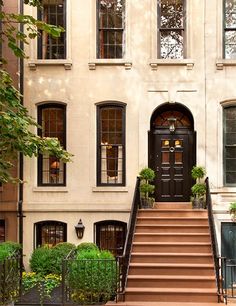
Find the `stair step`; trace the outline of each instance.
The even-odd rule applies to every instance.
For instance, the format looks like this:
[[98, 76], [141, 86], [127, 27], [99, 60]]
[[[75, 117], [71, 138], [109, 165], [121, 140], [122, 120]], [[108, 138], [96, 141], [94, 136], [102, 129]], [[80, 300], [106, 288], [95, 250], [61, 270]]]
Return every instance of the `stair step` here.
[[210, 253], [196, 253], [198, 254], [192, 253], [159, 253], [137, 252], [133, 252], [131, 255], [131, 262], [133, 263], [137, 262], [150, 263], [200, 263], [205, 264], [212, 263], [213, 259], [212, 254]]
[[216, 288], [215, 280], [215, 276], [195, 276], [187, 275], [189, 276], [183, 275], [129, 275], [127, 281], [127, 288], [132, 287], [137, 287], [141, 288], [145, 287], [164, 288]]
[[218, 302], [218, 297], [216, 289], [206, 288], [208, 289], [190, 288], [139, 288], [131, 287], [126, 289], [126, 293], [125, 298], [126, 301], [147, 301], [178, 302]]
[[206, 242], [200, 242], [202, 243], [196, 242], [195, 243], [189, 242], [174, 242], [170, 243], [166, 242], [133, 242], [132, 252], [147, 252], [174, 253], [206, 253], [204, 252], [209, 253], [211, 252], [211, 244]]
[[144, 225], [137, 224], [136, 227], [136, 233], [143, 232], [150, 232], [154, 233], [155, 232], [160, 233], [158, 232], [173, 233], [171, 232], [180, 233], [196, 233], [194, 232], [201, 233], [209, 233], [209, 226], [207, 225], [187, 225], [183, 224], [181, 225], [175, 224], [177, 225], [157, 224], [142, 224]]
[[168, 225], [208, 225], [208, 218], [206, 217], [161, 217], [139, 217], [138, 215], [137, 220], [137, 224], [140, 225], [148, 224], [163, 225], [161, 224]]
[[138, 215], [140, 217], [146, 217], [151, 216], [156, 217], [160, 216], [161, 217], [199, 217], [204, 216], [202, 217], [207, 217], [207, 212], [206, 210], [202, 210], [184, 209], [159, 209], [161, 210], [153, 209], [140, 209]]
[[210, 242], [210, 234], [202, 233], [176, 233], [172, 232], [174, 233], [135, 233], [134, 237], [134, 241], [137, 242]]
[[191, 275], [214, 276], [214, 265], [212, 264], [189, 264], [159, 263], [130, 263], [129, 268], [129, 275]]
[[199, 303], [173, 302], [146, 302], [148, 301], [142, 302], [127, 302], [129, 301], [123, 302], [119, 302], [111, 301], [106, 304], [106, 306], [145, 306], [220, 306], [224, 304], [221, 304], [212, 302], [208, 303]]
[[179, 202], [181, 203], [176, 202], [172, 203], [174, 202], [155, 202], [154, 204], [154, 208], [159, 210], [162, 209], [192, 209], [192, 203], [190, 202]]

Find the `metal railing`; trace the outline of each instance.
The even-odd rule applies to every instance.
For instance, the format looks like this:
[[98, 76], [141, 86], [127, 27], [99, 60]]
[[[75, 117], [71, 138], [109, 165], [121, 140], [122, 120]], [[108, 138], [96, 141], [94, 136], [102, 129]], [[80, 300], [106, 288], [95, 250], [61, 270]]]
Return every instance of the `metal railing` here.
[[75, 259], [75, 253], [71, 253], [63, 262], [62, 285], [62, 305], [74, 304], [78, 305], [94, 305], [103, 304], [110, 300], [116, 299], [117, 293], [119, 287], [120, 269], [119, 263], [117, 259]]
[[220, 302], [222, 296], [225, 300], [227, 304], [227, 296], [225, 291], [224, 282], [224, 272], [225, 258], [221, 257], [220, 257], [218, 248], [216, 232], [214, 219], [212, 206], [212, 202], [209, 185], [209, 181], [208, 176], [205, 181], [206, 187], [206, 207], [208, 211], [208, 216], [210, 231], [212, 245], [212, 249], [214, 261], [215, 270], [217, 286], [218, 294], [218, 301]]
[[224, 279], [224, 284], [223, 284], [226, 295], [226, 301], [227, 303], [227, 298], [236, 298], [236, 259], [231, 259], [225, 258], [223, 269]]
[[4, 305], [9, 304], [17, 299], [20, 295], [21, 273], [20, 274], [21, 258], [19, 252], [16, 252], [1, 262], [0, 263], [0, 305]]
[[122, 257], [118, 258], [121, 268], [120, 267], [121, 273], [120, 287], [118, 290], [118, 294], [124, 296], [127, 280], [129, 264], [130, 260], [132, 244], [134, 235], [134, 230], [135, 228], [138, 209], [140, 208], [140, 189], [139, 191], [140, 183], [140, 179], [141, 178], [137, 177], [132, 204], [129, 221], [127, 234], [125, 243], [124, 247], [124, 251]]

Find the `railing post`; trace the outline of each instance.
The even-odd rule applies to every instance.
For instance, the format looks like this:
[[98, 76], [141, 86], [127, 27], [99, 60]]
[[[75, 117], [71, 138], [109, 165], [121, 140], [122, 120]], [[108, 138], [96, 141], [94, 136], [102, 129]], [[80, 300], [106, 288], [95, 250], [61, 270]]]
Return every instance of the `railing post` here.
[[62, 282], [61, 291], [62, 305], [64, 306], [65, 304], [65, 297], [66, 293], [65, 290], [66, 292], [65, 287], [66, 286], [65, 283], [66, 279], [65, 275], [67, 270], [67, 259], [64, 259], [62, 262]]

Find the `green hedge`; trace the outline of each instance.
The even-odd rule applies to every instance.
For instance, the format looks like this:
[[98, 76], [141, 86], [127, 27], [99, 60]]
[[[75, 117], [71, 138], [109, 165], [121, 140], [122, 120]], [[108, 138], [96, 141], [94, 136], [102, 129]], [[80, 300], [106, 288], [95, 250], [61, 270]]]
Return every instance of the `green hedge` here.
[[4, 260], [12, 255], [16, 252], [21, 250], [21, 245], [17, 243], [9, 241], [8, 241], [0, 244], [0, 262]]
[[117, 283], [118, 279], [118, 268], [114, 256], [108, 251], [102, 251], [91, 249], [93, 250], [81, 250], [77, 254], [76, 259], [69, 262], [69, 270], [68, 281], [71, 293], [71, 297], [73, 301], [79, 304], [83, 305], [90, 304], [105, 303], [109, 300], [113, 298], [116, 292]]
[[30, 261], [30, 267], [32, 271], [38, 273], [42, 275], [53, 274], [61, 274], [62, 272], [62, 263], [63, 259], [67, 256], [70, 251], [76, 248], [77, 247], [73, 244], [69, 243], [60, 243], [53, 247], [45, 246], [35, 249], [32, 254]]

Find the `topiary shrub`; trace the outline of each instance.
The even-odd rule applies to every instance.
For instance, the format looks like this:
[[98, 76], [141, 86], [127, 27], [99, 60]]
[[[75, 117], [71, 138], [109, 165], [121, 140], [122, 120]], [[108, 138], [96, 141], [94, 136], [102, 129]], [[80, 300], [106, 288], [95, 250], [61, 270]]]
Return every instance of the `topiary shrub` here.
[[77, 246], [77, 250], [78, 252], [83, 251], [88, 251], [92, 250], [99, 251], [99, 249], [97, 245], [93, 243], [89, 242], [84, 242], [82, 243]]
[[67, 256], [70, 251], [76, 248], [77, 247], [73, 244], [64, 242], [65, 243], [60, 243], [53, 247], [45, 246], [35, 249], [33, 253], [32, 254], [30, 261], [30, 267], [32, 271], [38, 273], [42, 275], [53, 274], [61, 274], [62, 272], [62, 263], [63, 259]]
[[15, 252], [17, 252], [21, 250], [21, 245], [17, 243], [11, 241], [7, 241], [0, 244], [0, 262], [4, 260], [8, 257], [12, 256]]
[[73, 301], [81, 305], [92, 304], [105, 303], [109, 300], [115, 295], [117, 286], [118, 278], [118, 269], [117, 264], [113, 255], [109, 251], [105, 251], [93, 250], [81, 250], [77, 255], [75, 260], [71, 261], [69, 268], [69, 273], [68, 277], [69, 285], [71, 292], [71, 297]]
[[53, 263], [51, 254], [53, 249], [48, 246], [44, 246], [36, 249], [33, 252], [30, 259], [30, 267], [32, 271], [38, 273], [42, 275], [46, 275], [51, 273]]

